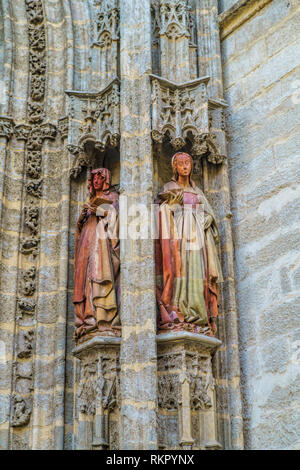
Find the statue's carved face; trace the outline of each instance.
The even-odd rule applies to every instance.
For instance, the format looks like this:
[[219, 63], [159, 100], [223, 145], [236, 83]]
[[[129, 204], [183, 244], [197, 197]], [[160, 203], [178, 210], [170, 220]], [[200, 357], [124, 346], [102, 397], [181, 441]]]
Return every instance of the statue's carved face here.
[[183, 176], [189, 176], [191, 173], [192, 169], [192, 165], [191, 158], [187, 155], [179, 155], [177, 156], [176, 157], [176, 167], [178, 175]]
[[93, 180], [93, 185], [95, 190], [101, 190], [103, 186], [105, 180], [105, 176], [103, 172], [99, 172], [95, 174], [94, 173]]

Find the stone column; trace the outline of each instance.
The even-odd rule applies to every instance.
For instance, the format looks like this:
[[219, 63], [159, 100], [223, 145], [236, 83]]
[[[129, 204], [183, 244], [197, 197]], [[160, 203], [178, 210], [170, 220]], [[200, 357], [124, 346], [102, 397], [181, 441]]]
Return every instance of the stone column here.
[[[156, 351], [155, 344], [156, 322], [156, 312], [154, 270], [154, 245], [151, 239], [133, 239], [126, 235], [126, 229], [130, 228], [130, 216], [127, 223], [125, 210], [121, 201], [120, 214], [120, 236], [124, 238], [121, 242], [121, 310], [122, 332], [121, 355], [121, 417], [122, 423], [121, 449], [157, 449], [156, 424]], [[138, 203], [149, 211], [153, 199], [153, 165], [150, 130], [151, 132], [150, 80], [148, 75], [151, 69], [151, 29], [150, 0], [121, 0], [120, 5], [121, 45], [121, 139], [121, 196], [127, 203], [128, 209]], [[146, 228], [142, 223], [139, 230]], [[146, 214], [143, 220], [150, 220]]]
[[198, 40], [198, 62], [199, 76], [210, 75], [210, 81], [208, 87], [209, 96], [215, 98], [222, 98], [223, 94], [222, 71], [221, 63], [220, 46], [218, 20], [218, 0], [197, 0], [196, 5], [196, 17]]

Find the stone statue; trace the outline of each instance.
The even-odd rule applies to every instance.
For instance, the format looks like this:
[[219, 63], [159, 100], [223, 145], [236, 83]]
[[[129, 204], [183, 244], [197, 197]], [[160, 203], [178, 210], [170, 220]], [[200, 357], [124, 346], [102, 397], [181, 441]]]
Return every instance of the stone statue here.
[[89, 181], [90, 202], [85, 204], [77, 223], [74, 276], [74, 301], [76, 317], [76, 331], [75, 335], [77, 339], [88, 333], [92, 335], [97, 334], [105, 336], [120, 336], [120, 325], [118, 309], [119, 299], [119, 278], [120, 264], [119, 253], [118, 194], [111, 185], [111, 175], [108, 169], [100, 168], [91, 171]]
[[219, 283], [223, 281], [221, 268], [217, 252], [218, 230], [213, 211], [203, 193], [195, 184], [191, 178], [193, 163], [192, 157], [186, 153], [178, 152], [172, 157], [173, 179], [165, 185], [155, 201], [159, 204], [159, 235], [156, 241], [156, 262], [157, 298], [159, 309], [158, 327], [160, 331], [165, 330], [187, 330], [212, 335], [216, 332], [215, 320], [218, 314], [219, 292]]

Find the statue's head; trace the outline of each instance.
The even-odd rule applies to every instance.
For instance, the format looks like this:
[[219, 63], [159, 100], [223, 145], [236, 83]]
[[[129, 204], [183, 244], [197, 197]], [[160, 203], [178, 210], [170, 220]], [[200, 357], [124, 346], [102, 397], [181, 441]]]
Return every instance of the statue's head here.
[[97, 168], [99, 169], [95, 169], [90, 172], [90, 176], [88, 181], [88, 185], [91, 198], [92, 197], [94, 197], [97, 191], [101, 190], [104, 191], [110, 188], [111, 184], [111, 174], [109, 170], [105, 168]]
[[191, 176], [193, 168], [193, 160], [192, 156], [186, 153], [182, 152], [178, 152], [173, 156], [172, 161], [172, 166], [174, 177], [177, 182], [179, 174], [181, 176]]

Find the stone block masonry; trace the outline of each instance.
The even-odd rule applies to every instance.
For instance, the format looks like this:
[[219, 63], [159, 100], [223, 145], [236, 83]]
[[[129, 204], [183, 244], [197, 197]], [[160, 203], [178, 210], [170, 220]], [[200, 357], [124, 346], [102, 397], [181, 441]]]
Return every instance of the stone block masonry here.
[[300, 82], [299, 78], [300, 6], [298, 1], [273, 0], [230, 33], [222, 42], [222, 53], [225, 94], [229, 106], [227, 116], [231, 190], [235, 252], [235, 262], [239, 319], [239, 333], [243, 391], [243, 413], [245, 428], [246, 449], [297, 449], [300, 445], [298, 429], [300, 422], [299, 402], [300, 384], [299, 344], [300, 324], [299, 318], [300, 296], [299, 274], [300, 270], [299, 243], [299, 191], [300, 169], [299, 140]]

